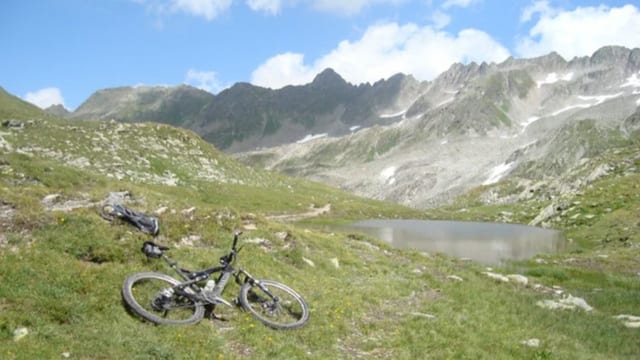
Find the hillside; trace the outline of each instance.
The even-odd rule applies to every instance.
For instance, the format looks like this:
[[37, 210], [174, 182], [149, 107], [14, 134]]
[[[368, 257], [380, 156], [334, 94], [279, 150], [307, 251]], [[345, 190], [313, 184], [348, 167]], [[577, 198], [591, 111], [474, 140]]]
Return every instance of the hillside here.
[[0, 86], [0, 117], [3, 121], [31, 119], [35, 117], [40, 118], [47, 117], [38, 107], [23, 100], [7, 92]]
[[[638, 336], [640, 300], [640, 222], [639, 174], [640, 148], [637, 143], [603, 155], [612, 168], [576, 193], [569, 193], [560, 210], [544, 221], [565, 231], [573, 243], [565, 253], [487, 269], [476, 263], [396, 248], [362, 235], [324, 232], [319, 225], [363, 218], [441, 218], [530, 222], [552, 201], [534, 197], [518, 203], [485, 205], [486, 188], [478, 188], [453, 206], [425, 212], [385, 202], [367, 200], [319, 184], [247, 167], [224, 155], [190, 131], [155, 123], [126, 124], [114, 122], [73, 121], [51, 118], [5, 94], [0, 94], [3, 118], [16, 120], [0, 128], [0, 330], [0, 357], [8, 359], [55, 358], [218, 358], [354, 359], [475, 358], [575, 359], [634, 358], [640, 351]], [[107, 223], [98, 214], [100, 204], [114, 197], [135, 209], [159, 216], [161, 225], [159, 242], [173, 247], [169, 254], [189, 268], [211, 266], [228, 246], [233, 228], [245, 229], [240, 264], [255, 276], [279, 280], [298, 290], [311, 304], [311, 320], [303, 329], [278, 332], [264, 327], [243, 312], [228, 312], [229, 321], [205, 320], [196, 325], [183, 327], [151, 326], [132, 317], [121, 304], [120, 287], [125, 277], [135, 271], [166, 270], [162, 263], [147, 261], [138, 249], [147, 236], [122, 223]], [[550, 309], [538, 306], [562, 298], [581, 298], [592, 308]], [[308, 213], [329, 204], [329, 211], [293, 224], [281, 216]], [[526, 277], [528, 283], [496, 280], [487, 274], [514, 274]], [[498, 196], [508, 190], [506, 181], [492, 188]]]
[[66, 117], [78, 119], [91, 119], [114, 120], [125, 122], [134, 122], [151, 121], [183, 126], [188, 128], [192, 123], [198, 121], [198, 115], [201, 110], [214, 96], [204, 91], [184, 85], [175, 87], [149, 86], [123, 87], [100, 90], [95, 93], [74, 111], [66, 115]]

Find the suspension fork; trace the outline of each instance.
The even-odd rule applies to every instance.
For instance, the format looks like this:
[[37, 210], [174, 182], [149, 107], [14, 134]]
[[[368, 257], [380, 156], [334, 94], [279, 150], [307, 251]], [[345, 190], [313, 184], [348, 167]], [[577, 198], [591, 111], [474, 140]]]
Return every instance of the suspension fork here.
[[238, 275], [240, 274], [244, 275], [244, 283], [248, 283], [250, 284], [258, 287], [271, 298], [275, 303], [279, 302], [279, 298], [275, 295], [269, 291], [269, 289], [264, 286], [260, 281], [252, 277], [249, 273], [242, 269], [238, 269]]

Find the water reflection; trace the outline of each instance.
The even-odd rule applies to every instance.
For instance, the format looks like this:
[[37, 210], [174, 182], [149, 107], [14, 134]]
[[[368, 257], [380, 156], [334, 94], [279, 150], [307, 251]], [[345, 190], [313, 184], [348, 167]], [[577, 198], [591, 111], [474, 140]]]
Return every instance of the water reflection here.
[[366, 220], [347, 225], [342, 229], [361, 232], [385, 241], [399, 248], [410, 248], [428, 252], [438, 252], [461, 258], [468, 258], [485, 264], [497, 264], [504, 260], [520, 260], [527, 259], [542, 253], [556, 253], [564, 248], [565, 240], [561, 233], [557, 231], [520, 225], [493, 223], [450, 221], [394, 220]]

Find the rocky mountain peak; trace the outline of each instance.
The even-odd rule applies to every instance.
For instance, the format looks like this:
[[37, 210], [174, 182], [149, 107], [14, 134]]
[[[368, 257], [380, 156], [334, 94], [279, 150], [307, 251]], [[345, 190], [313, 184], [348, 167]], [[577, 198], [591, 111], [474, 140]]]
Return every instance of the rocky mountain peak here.
[[549, 70], [557, 69], [559, 67], [565, 66], [567, 62], [561, 55], [554, 51], [546, 55], [534, 59], [532, 60], [542, 67]]
[[317, 74], [312, 83], [313, 86], [322, 87], [322, 88], [341, 87], [347, 85], [347, 82], [337, 73], [331, 68], [328, 68]]
[[450, 68], [446, 71], [436, 78], [436, 82], [452, 86], [455, 85], [462, 85], [471, 78], [476, 76], [480, 74], [486, 73], [488, 66], [484, 62], [482, 66], [474, 62], [472, 62], [466, 65], [461, 63], [456, 63], [452, 64]]
[[62, 117], [66, 117], [70, 113], [63, 105], [59, 104], [55, 104], [50, 106], [44, 110], [47, 113], [56, 116]]
[[592, 64], [615, 63], [626, 63], [631, 53], [631, 50], [627, 48], [619, 46], [606, 46], [599, 49], [592, 55], [590, 60]]

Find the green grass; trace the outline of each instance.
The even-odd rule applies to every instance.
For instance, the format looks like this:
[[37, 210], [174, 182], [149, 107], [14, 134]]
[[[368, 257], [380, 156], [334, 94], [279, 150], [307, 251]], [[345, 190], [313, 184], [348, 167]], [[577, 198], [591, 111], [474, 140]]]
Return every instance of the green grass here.
[[[633, 359], [640, 353], [640, 332], [626, 328], [612, 316], [623, 314], [640, 315], [640, 273], [638, 175], [612, 175], [593, 184], [572, 201], [580, 202], [553, 223], [574, 241], [566, 252], [542, 257], [546, 264], [530, 260], [496, 267], [493, 272], [526, 274], [532, 284], [561, 287], [567, 293], [585, 298], [595, 311], [552, 311], [535, 306], [537, 301], [554, 298], [529, 286], [497, 282], [482, 274], [487, 269], [479, 264], [395, 248], [360, 234], [324, 233], [321, 225], [365, 218], [438, 218], [496, 221], [509, 211], [515, 222], [528, 222], [548, 203], [536, 202], [486, 206], [472, 194], [451, 207], [422, 212], [388, 203], [359, 198], [322, 185], [244, 167], [222, 155], [189, 132], [152, 124], [131, 126], [117, 136], [122, 148], [92, 154], [91, 141], [99, 131], [114, 137], [118, 124], [76, 123], [50, 119], [4, 136], [16, 147], [50, 149], [0, 155], [0, 359], [60, 358], [67, 352], [71, 358], [94, 359], [272, 359], [419, 359]], [[98, 216], [98, 205], [112, 191], [129, 191], [133, 199], [129, 206], [148, 213], [167, 206], [160, 217], [161, 237], [156, 241], [173, 247], [169, 254], [187, 268], [202, 268], [213, 265], [229, 246], [232, 230], [251, 223], [257, 228], [244, 233], [245, 245], [238, 262], [255, 277], [280, 281], [299, 291], [311, 305], [311, 319], [305, 327], [288, 332], [269, 329], [242, 311], [230, 311], [230, 322], [206, 319], [195, 325], [179, 327], [149, 325], [126, 312], [119, 291], [126, 276], [137, 271], [167, 271], [162, 261], [147, 261], [138, 249], [148, 237], [123, 223], [108, 223]], [[307, 212], [312, 204], [318, 207], [331, 203], [331, 213], [296, 223], [281, 223], [269, 220], [270, 215]], [[125, 174], [124, 169], [159, 174], [169, 169], [182, 180], [175, 187]], [[84, 200], [89, 205], [69, 211], [48, 211], [41, 202], [49, 194], [61, 194], [59, 202]], [[197, 157], [209, 158], [211, 167], [224, 174], [224, 182], [198, 178]], [[155, 135], [158, 143], [175, 145], [176, 151], [150, 161], [162, 151], [145, 150]], [[122, 157], [123, 179], [117, 179], [102, 167], [116, 156]], [[13, 331], [25, 326], [30, 334], [15, 342]], [[90, 162], [83, 168], [68, 162], [80, 155]], [[525, 347], [521, 342], [535, 337], [541, 341], [538, 348]], [[575, 214], [594, 215], [590, 221], [570, 219]], [[231, 298], [239, 289], [234, 283], [225, 295]], [[204, 154], [179, 157], [185, 149]], [[191, 246], [183, 243], [181, 239], [197, 235]], [[450, 275], [459, 276], [463, 281], [451, 280]], [[70, 126], [80, 129], [69, 135]]]

